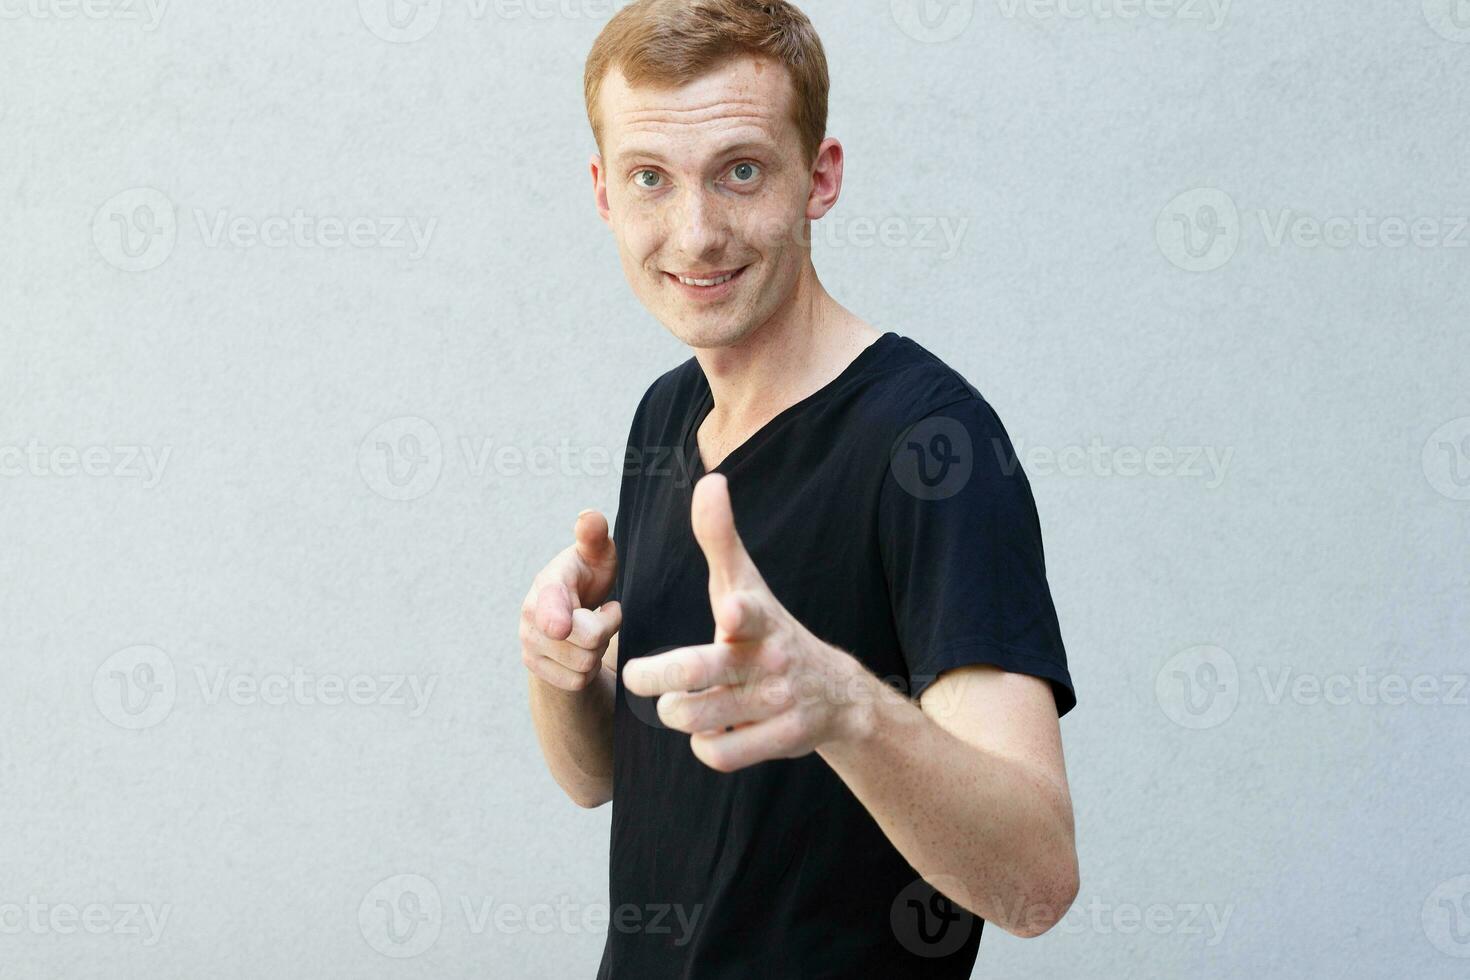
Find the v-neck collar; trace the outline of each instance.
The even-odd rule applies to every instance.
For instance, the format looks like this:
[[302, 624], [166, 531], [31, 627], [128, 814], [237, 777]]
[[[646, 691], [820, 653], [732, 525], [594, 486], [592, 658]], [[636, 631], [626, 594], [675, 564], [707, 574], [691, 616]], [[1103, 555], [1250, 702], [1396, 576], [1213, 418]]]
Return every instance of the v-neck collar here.
[[879, 354], [879, 350], [901, 339], [895, 331], [887, 331], [858, 353], [838, 375], [818, 389], [779, 412], [733, 449], [711, 470], [706, 471], [698, 444], [697, 433], [699, 427], [714, 407], [712, 391], [702, 369], [697, 372], [699, 389], [684, 430], [683, 440], [692, 475], [691, 485], [707, 473], [722, 473], [767, 439], [778, 423], [831, 393], [844, 382], [860, 371]]

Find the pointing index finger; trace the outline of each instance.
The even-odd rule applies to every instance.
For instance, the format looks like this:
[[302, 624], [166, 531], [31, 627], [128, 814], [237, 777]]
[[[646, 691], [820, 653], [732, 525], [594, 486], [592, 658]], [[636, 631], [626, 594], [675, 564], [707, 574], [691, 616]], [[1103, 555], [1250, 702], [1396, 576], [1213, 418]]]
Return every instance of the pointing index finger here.
[[719, 684], [741, 684], [755, 672], [751, 658], [740, 656], [740, 645], [727, 643], [713, 643], [704, 645], [684, 647], [656, 655], [630, 659], [623, 668], [623, 684], [631, 693], [652, 698], [670, 691], [696, 691]]

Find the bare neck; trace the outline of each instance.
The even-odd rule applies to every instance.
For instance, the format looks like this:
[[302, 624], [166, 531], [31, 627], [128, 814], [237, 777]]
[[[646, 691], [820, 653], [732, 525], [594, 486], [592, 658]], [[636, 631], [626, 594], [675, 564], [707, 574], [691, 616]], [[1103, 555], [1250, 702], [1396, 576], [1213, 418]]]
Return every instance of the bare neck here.
[[711, 466], [776, 415], [815, 392], [840, 375], [858, 354], [883, 334], [839, 304], [823, 288], [809, 265], [789, 305], [734, 346], [694, 350], [710, 386], [715, 404], [698, 431], [702, 453]]

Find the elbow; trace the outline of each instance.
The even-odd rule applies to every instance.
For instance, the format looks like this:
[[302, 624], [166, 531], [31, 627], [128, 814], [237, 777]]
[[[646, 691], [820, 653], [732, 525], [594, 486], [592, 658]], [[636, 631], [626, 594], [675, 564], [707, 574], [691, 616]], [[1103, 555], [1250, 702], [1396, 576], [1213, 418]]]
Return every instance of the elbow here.
[[571, 800], [579, 807], [585, 809], [595, 809], [609, 802], [611, 798], [610, 786], [600, 786], [572, 785], [562, 784], [562, 789]]
[[608, 799], [600, 795], [582, 794], [569, 794], [570, 797], [577, 806], [584, 809], [595, 809], [607, 803]]
[[1019, 920], [1010, 924], [1005, 930], [1018, 937], [1027, 939], [1039, 937], [1049, 931], [1061, 921], [1076, 899], [1080, 886], [1076, 857], [1074, 852], [1062, 866], [1035, 883], [1033, 894], [1038, 896], [1038, 901], [1024, 903], [1022, 907], [1027, 911]]

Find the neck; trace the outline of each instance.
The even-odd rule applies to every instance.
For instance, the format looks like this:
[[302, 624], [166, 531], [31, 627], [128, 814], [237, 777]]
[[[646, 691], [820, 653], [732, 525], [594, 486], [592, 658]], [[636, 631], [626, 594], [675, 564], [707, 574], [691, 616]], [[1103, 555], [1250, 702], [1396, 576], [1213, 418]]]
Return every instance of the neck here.
[[708, 381], [715, 403], [705, 423], [718, 431], [738, 432], [759, 427], [779, 412], [816, 391], [835, 378], [864, 349], [882, 334], [835, 301], [822, 286], [812, 265], [808, 261], [789, 299], [765, 322], [733, 346], [693, 349]]

